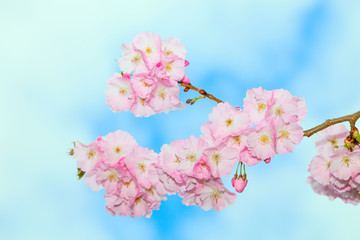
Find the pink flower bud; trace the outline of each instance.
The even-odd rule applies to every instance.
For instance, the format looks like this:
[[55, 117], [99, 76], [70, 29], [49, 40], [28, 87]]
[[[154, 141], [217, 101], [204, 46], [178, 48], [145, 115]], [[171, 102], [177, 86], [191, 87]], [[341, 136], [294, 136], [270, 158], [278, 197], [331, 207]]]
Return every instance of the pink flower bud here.
[[197, 178], [202, 179], [206, 179], [210, 178], [211, 175], [210, 168], [206, 161], [206, 157], [204, 154], [199, 161], [194, 165], [193, 171], [193, 175]]
[[186, 59], [185, 62], [185, 67], [189, 65], [189, 63]]
[[130, 79], [131, 75], [128, 73], [124, 73], [123, 76], [123, 78]]
[[236, 191], [240, 193], [243, 192], [243, 191], [247, 184], [248, 180], [246, 178], [244, 179], [240, 177], [237, 179], [235, 175], [234, 178], [232, 180], [232, 184]]
[[263, 161], [267, 164], [270, 163], [271, 159], [272, 158], [268, 158]]
[[185, 83], [190, 83], [190, 80], [186, 75], [181, 81]]

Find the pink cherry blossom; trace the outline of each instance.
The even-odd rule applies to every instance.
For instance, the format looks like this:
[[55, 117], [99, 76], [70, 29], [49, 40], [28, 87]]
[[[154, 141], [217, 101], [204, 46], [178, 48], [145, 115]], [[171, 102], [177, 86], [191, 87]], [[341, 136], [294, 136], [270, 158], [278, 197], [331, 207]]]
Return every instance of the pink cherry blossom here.
[[105, 155], [104, 161], [106, 164], [113, 165], [117, 164], [118, 162], [122, 160], [126, 157], [133, 151], [135, 146], [136, 146], [136, 141], [129, 133], [119, 130], [112, 133], [110, 133], [106, 136], [102, 138], [102, 140], [98, 142], [98, 145]]
[[77, 163], [78, 168], [79, 168], [83, 171], [87, 172], [91, 170], [100, 160], [103, 156], [103, 153], [98, 146], [96, 142], [94, 142], [88, 145], [83, 144], [79, 142], [74, 143], [74, 152], [73, 156]]
[[132, 113], [137, 117], [148, 117], [156, 113], [156, 112], [150, 105], [150, 98], [151, 97], [147, 98], [136, 97], [135, 103], [134, 104], [131, 109]]
[[329, 184], [330, 174], [330, 170], [331, 160], [321, 155], [316, 155], [318, 156], [313, 157], [308, 170], [313, 178], [318, 182], [323, 185], [325, 185]]
[[185, 192], [180, 194], [181, 197], [183, 197], [183, 204], [188, 205], [186, 206], [192, 205], [196, 205], [201, 206], [202, 209], [206, 211], [213, 209], [216, 211], [222, 211], [227, 207], [233, 204], [236, 198], [235, 194], [226, 189], [220, 179], [210, 179], [210, 180], [199, 183], [191, 190]]
[[248, 113], [251, 121], [252, 122], [256, 124], [261, 122], [265, 117], [269, 107], [269, 103], [272, 98], [272, 92], [270, 91], [265, 90], [261, 87], [257, 88], [255, 88], [247, 90], [245, 99], [244, 100], [244, 111]]
[[275, 149], [276, 149], [274, 136], [274, 132], [272, 126], [268, 123], [263, 123], [265, 124], [255, 126], [249, 134], [247, 140], [247, 142], [249, 145], [253, 150], [256, 156], [257, 157], [264, 160], [265, 159], [275, 156]]
[[149, 104], [155, 111], [156, 112], [164, 112], [166, 113], [171, 110], [181, 109], [185, 107], [185, 105], [180, 102], [179, 95], [179, 87], [176, 85], [172, 87], [167, 86], [159, 83], [154, 90], [153, 95], [154, 96], [149, 103]]
[[149, 32], [143, 32], [134, 37], [134, 38], [132, 42], [134, 49], [140, 52], [148, 69], [152, 68], [160, 61], [162, 44], [160, 36], [157, 34]]
[[295, 145], [301, 144], [300, 143], [303, 138], [303, 132], [302, 127], [295, 123], [294, 122], [286, 124], [280, 119], [275, 119], [273, 123], [274, 129], [275, 129], [276, 139], [276, 153], [279, 154], [284, 154], [288, 152], [293, 152]]
[[316, 139], [315, 140], [315, 144], [317, 148], [318, 152], [324, 155], [330, 156], [334, 154], [336, 149], [344, 145], [344, 139], [349, 135], [349, 131], [344, 124], [337, 124], [329, 127], [323, 130], [316, 135], [318, 135]]
[[286, 123], [293, 122], [297, 121], [297, 103], [294, 99], [293, 101], [293, 97], [287, 90], [281, 89], [275, 89], [277, 90], [273, 90], [273, 96], [269, 102], [268, 101], [269, 107], [266, 118], [279, 118], [285, 122]]
[[221, 146], [217, 146], [217, 147], [210, 148], [205, 151], [211, 171], [212, 176], [215, 177], [224, 177], [230, 174], [234, 165], [238, 162], [239, 158], [239, 153], [237, 149], [232, 147]]
[[117, 192], [118, 188], [118, 184], [121, 179], [123, 178], [123, 174], [124, 174], [119, 168], [113, 167], [109, 167], [104, 164], [103, 163], [100, 167], [101, 170], [97, 171], [96, 178], [96, 182], [100, 183], [105, 188], [106, 192], [110, 193]]
[[134, 102], [134, 98], [133, 91], [130, 80], [129, 78], [121, 76], [121, 74], [119, 73], [114, 73], [109, 79], [106, 88], [105, 92], [106, 98], [106, 102], [110, 107], [113, 111], [118, 112], [129, 110]]
[[247, 112], [240, 111], [235, 108], [225, 101], [224, 103], [220, 103], [215, 107], [214, 107], [212, 112], [209, 116], [209, 120], [212, 122], [211, 127], [211, 131], [214, 138], [224, 138], [228, 136], [237, 134], [245, 129], [249, 128], [250, 124], [249, 118]]
[[347, 149], [346, 148], [342, 148], [338, 150], [337, 150], [335, 154], [330, 158], [332, 158], [332, 162], [330, 168], [331, 173], [337, 178], [344, 180], [349, 180], [350, 177], [355, 177], [360, 171], [360, 152], [358, 151], [351, 152]]
[[126, 73], [138, 74], [139, 73], [146, 73], [148, 70], [143, 59], [143, 57], [140, 51], [135, 50], [132, 44], [128, 44], [123, 44], [121, 48], [121, 52], [123, 56], [118, 59], [117, 61], [121, 70]]
[[196, 162], [200, 160], [204, 153], [204, 150], [208, 148], [208, 143], [204, 140], [201, 138], [197, 138], [193, 136], [190, 136], [190, 138], [185, 140], [180, 148], [177, 149], [177, 155], [180, 159], [181, 162], [179, 171], [182, 175], [183, 174], [191, 176], [193, 173], [193, 169]]
[[131, 78], [131, 81], [132, 87], [137, 97], [142, 98], [147, 98], [151, 96], [152, 92], [155, 87], [155, 81], [153, 77], [147, 74], [137, 74]]
[[158, 155], [153, 151], [149, 149], [140, 146], [136, 146], [136, 147], [129, 157], [127, 157], [124, 161], [131, 174], [135, 175], [139, 184], [145, 188], [149, 188], [153, 185], [157, 183], [158, 179], [156, 167], [155, 165], [157, 162]]
[[186, 55], [187, 51], [184, 45], [179, 39], [175, 37], [171, 37], [171, 38], [164, 39], [162, 45], [162, 50], [163, 52], [166, 56], [175, 55], [182, 59], [186, 59]]

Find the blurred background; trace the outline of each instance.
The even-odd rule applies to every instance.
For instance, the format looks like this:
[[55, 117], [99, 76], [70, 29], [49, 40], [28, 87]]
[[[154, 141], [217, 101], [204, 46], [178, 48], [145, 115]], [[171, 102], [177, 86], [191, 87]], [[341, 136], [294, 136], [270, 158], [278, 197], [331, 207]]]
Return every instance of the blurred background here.
[[[50, 1], [1, 0], [0, 5], [0, 110], [1, 155], [0, 180], [0, 239], [254, 239], [347, 239], [359, 237], [360, 206], [346, 205], [341, 200], [329, 201], [326, 197], [315, 194], [306, 182], [308, 165], [316, 152], [314, 138], [306, 139], [291, 153], [275, 157], [269, 165], [263, 164], [247, 168], [249, 183], [244, 192], [238, 195], [234, 205], [221, 212], [203, 211], [198, 207], [185, 207], [178, 196], [171, 196], [150, 219], [112, 216], [105, 210], [104, 192], [94, 192], [82, 181], [76, 179], [76, 163], [67, 153], [75, 140], [90, 144], [98, 136], [120, 129], [127, 131], [134, 136], [140, 145], [159, 151], [161, 146], [177, 139], [200, 135], [200, 126], [205, 122], [216, 102], [203, 100], [186, 109], [144, 118], [136, 118], [130, 113], [113, 113], [105, 103], [105, 83], [113, 72], [120, 71], [114, 59], [120, 58], [120, 44], [130, 42], [135, 35], [143, 31], [156, 32], [163, 38], [176, 36], [186, 45], [190, 64], [186, 72], [193, 84], [236, 106], [242, 106], [247, 89], [261, 86], [268, 90], [282, 88], [289, 90], [294, 96], [305, 97], [309, 112], [302, 125], [306, 130], [330, 118], [342, 116], [360, 110], [359, 78], [360, 72], [360, 1], [318, 1], [314, 0], [272, 1], [261, 0], [225, 1], [76, 1], [72, 0]], [[180, 94], [183, 101], [198, 95], [190, 92]], [[230, 176], [224, 180], [231, 190]]]

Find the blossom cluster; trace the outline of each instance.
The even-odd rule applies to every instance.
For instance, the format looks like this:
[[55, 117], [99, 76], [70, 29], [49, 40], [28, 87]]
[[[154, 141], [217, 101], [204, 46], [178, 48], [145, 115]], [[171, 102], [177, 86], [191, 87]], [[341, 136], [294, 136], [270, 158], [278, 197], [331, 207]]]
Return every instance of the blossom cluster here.
[[186, 56], [186, 50], [184, 45], [178, 38], [174, 37], [162, 40], [159, 35], [149, 32], [143, 32], [134, 37], [131, 43], [127, 44], [123, 44], [121, 49], [122, 55], [118, 60], [119, 67], [123, 71], [120, 73], [115, 73], [109, 78], [105, 92], [107, 105], [115, 112], [130, 111], [137, 117], [147, 117], [153, 114], [183, 108], [184, 106], [179, 99], [179, 90], [178, 81], [189, 83], [189, 79], [185, 75], [185, 68], [189, 63], [185, 60]]
[[316, 193], [327, 196], [332, 200], [336, 198], [340, 198], [346, 203], [350, 203], [356, 205], [360, 202], [360, 148], [358, 145], [352, 146], [347, 146], [346, 142], [347, 142], [349, 131], [344, 124], [338, 124], [329, 127], [320, 132], [315, 140], [315, 144], [317, 149], [318, 155], [313, 158], [309, 166], [310, 177], [308, 177], [308, 182]]
[[[287, 91], [282, 89], [270, 91], [259, 88], [248, 90], [244, 103], [244, 110], [234, 107], [226, 102], [218, 104], [209, 115], [209, 121], [202, 126], [202, 135], [198, 138], [192, 136], [188, 139], [175, 141], [162, 147], [160, 155], [160, 164], [164, 172], [172, 179], [174, 191], [184, 191], [179, 194], [183, 199], [184, 205], [197, 205], [207, 210], [210, 206], [216, 210], [222, 210], [233, 202], [235, 195], [223, 187], [220, 177], [224, 177], [230, 174], [235, 164], [239, 163], [251, 166], [263, 161], [269, 163], [271, 158], [276, 154], [282, 154], [293, 151], [295, 145], [300, 143], [303, 137], [303, 131], [299, 124], [304, 118], [306, 111], [304, 100], [293, 96]], [[237, 192], [242, 192], [247, 184], [246, 174], [239, 176], [236, 171], [232, 184]], [[212, 199], [208, 203], [205, 199]], [[208, 195], [204, 196], [204, 190]]]
[[166, 199], [166, 191], [161, 178], [162, 172], [158, 165], [158, 155], [151, 150], [139, 146], [131, 135], [125, 132], [119, 130], [104, 137], [98, 137], [96, 141], [86, 145], [79, 142], [75, 143], [73, 156], [77, 163], [78, 168], [82, 171], [86, 172], [84, 180], [93, 190], [98, 191], [103, 188], [105, 189], [106, 208], [112, 215], [129, 216], [141, 216], [150, 217], [153, 209], [158, 209], [160, 205], [160, 201]]
[[217, 105], [209, 116], [210, 122], [206, 123], [202, 126], [202, 131], [206, 138], [212, 145], [217, 146], [225, 145], [236, 148], [238, 153], [238, 159], [243, 163], [249, 166], [255, 165], [262, 161], [269, 163], [271, 159], [276, 154], [283, 154], [294, 151], [294, 146], [300, 143], [303, 137], [303, 128], [299, 125], [303, 120], [306, 113], [306, 107], [303, 98], [294, 97], [286, 90], [280, 89], [268, 91], [261, 87], [248, 90], [245, 97], [243, 111], [239, 108], [235, 108], [228, 103], [221, 103]]

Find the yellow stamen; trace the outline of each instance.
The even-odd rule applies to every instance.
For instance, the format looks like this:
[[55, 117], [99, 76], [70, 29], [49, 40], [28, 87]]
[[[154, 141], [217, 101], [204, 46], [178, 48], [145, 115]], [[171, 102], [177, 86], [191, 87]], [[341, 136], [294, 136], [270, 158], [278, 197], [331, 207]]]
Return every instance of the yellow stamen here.
[[135, 204], [136, 204], [140, 203], [141, 199], [141, 197], [139, 197], [135, 199]]
[[153, 86], [152, 85], [144, 81], [143, 80], [143, 84], [146, 88], [147, 87]]
[[152, 186], [151, 188], [147, 189], [146, 188], [146, 192], [152, 195], [154, 195], [154, 190]]
[[283, 129], [279, 131], [281, 134], [279, 138], [282, 139], [288, 139], [289, 137], [289, 132]]
[[191, 161], [191, 162], [195, 162], [196, 160], [196, 155], [197, 154], [193, 153], [189, 155], [185, 158], [187, 159]]
[[124, 184], [126, 187], [130, 187], [129, 186], [132, 180], [128, 181], [130, 182], [124, 182]]
[[212, 154], [212, 155], [213, 162], [214, 160], [217, 166], [219, 164], [219, 160], [221, 160], [221, 157], [219, 153], [216, 152]]
[[118, 181], [118, 180], [116, 172], [112, 172], [109, 176], [110, 177], [108, 177], [110, 182]]
[[241, 144], [241, 137], [239, 136], [234, 136], [233, 139], [234, 142], [239, 145]]
[[140, 102], [141, 102], [142, 106], [146, 106], [145, 105], [146, 98], [139, 98]]
[[143, 163], [140, 163], [139, 162], [138, 167], [141, 171], [145, 172], [145, 165]]
[[117, 152], [117, 154], [121, 152], [121, 150], [119, 146], [117, 146], [114, 150], [116, 154]]
[[266, 110], [267, 106], [266, 104], [262, 103], [258, 103], [258, 112], [262, 112], [262, 111]]
[[276, 107], [278, 108], [275, 108], [274, 112], [276, 116], [280, 116], [283, 112], [284, 114], [284, 110], [280, 107]]
[[166, 64], [166, 68], [168, 72], [169, 71], [172, 69], [172, 64]]
[[219, 202], [217, 201], [221, 198], [222, 198], [221, 194], [218, 189], [214, 189], [213, 192], [212, 196], [215, 200], [217, 204]]
[[327, 164], [327, 169], [329, 169], [331, 164], [331, 161], [328, 161]]
[[334, 138], [330, 140], [330, 143], [334, 146], [338, 145], [336, 144], [337, 142], [335, 136]]
[[269, 136], [265, 135], [262, 135], [259, 140], [260, 140], [260, 144], [265, 145], [269, 143], [270, 141], [270, 140]]
[[145, 50], [146, 55], [147, 54], [151, 54], [152, 53], [152, 49], [149, 47], [148, 46]]
[[228, 118], [225, 122], [227, 127], [231, 127], [229, 126], [232, 125], [233, 121], [231, 118]]
[[96, 151], [92, 150], [88, 153], [88, 159], [94, 158], [96, 155]]
[[163, 88], [162, 88], [157, 91], [159, 92], [157, 92], [160, 97], [164, 100], [165, 100], [166, 94], [166, 90]]
[[123, 88], [119, 90], [119, 93], [122, 95], [126, 95], [128, 91], [127, 90], [126, 88]]
[[135, 56], [131, 61], [131, 62], [136, 63], [140, 61], [140, 57], [139, 56]]
[[347, 167], [349, 167], [351, 160], [349, 156], [344, 156], [342, 159], [343, 164], [346, 164]]

